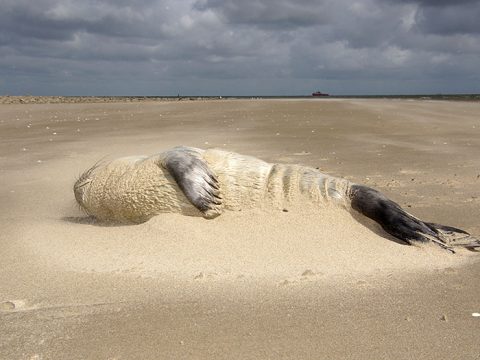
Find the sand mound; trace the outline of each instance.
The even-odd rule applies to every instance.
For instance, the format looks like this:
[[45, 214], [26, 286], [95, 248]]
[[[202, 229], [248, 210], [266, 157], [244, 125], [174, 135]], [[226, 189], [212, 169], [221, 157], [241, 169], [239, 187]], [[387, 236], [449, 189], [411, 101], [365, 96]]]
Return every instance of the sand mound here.
[[357, 221], [345, 210], [336, 208], [300, 208], [293, 206], [286, 211], [262, 210], [258, 209], [238, 212], [228, 212], [213, 220], [172, 214], [162, 214], [143, 224], [126, 226], [110, 226], [92, 223], [83, 217], [68, 217], [28, 227], [26, 233], [26, 250], [31, 252], [43, 263], [73, 271], [121, 273], [150, 277], [192, 279], [270, 279], [276, 281], [291, 281], [304, 277], [324, 279], [338, 275], [347, 276], [362, 276], [366, 274], [387, 275], [392, 272], [425, 271], [462, 264], [470, 258], [468, 251], [453, 255], [434, 246], [420, 247], [406, 246], [384, 237], [380, 229], [373, 223], [362, 224]]

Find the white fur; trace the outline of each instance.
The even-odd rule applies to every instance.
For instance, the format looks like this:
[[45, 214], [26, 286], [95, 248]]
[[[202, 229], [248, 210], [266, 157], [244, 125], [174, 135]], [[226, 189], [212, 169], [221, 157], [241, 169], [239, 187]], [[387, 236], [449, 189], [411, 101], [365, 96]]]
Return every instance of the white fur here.
[[225, 210], [237, 210], [260, 205], [284, 206], [285, 202], [296, 200], [319, 202], [330, 202], [348, 206], [348, 194], [350, 183], [346, 180], [326, 175], [312, 168], [294, 165], [271, 164], [255, 158], [217, 149], [204, 150], [191, 148], [176, 148], [169, 151], [192, 151], [205, 162], [218, 179], [222, 204], [212, 206], [212, 209], [203, 214], [190, 203], [167, 170], [161, 165], [166, 153], [157, 154], [150, 157], [136, 157], [120, 158], [97, 168], [77, 182], [74, 187], [76, 199], [85, 211], [99, 219], [134, 222], [143, 222], [160, 213], [173, 212], [189, 215], [210, 217], [218, 215]]

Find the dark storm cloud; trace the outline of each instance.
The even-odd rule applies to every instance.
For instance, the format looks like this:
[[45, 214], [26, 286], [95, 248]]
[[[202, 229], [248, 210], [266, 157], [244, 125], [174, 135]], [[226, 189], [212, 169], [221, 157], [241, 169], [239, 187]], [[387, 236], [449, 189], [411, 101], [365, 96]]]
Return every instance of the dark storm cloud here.
[[475, 2], [469, 3], [462, 5], [456, 3], [452, 5], [447, 5], [442, 7], [437, 4], [422, 6], [417, 18], [419, 28], [426, 33], [443, 34], [453, 34], [457, 33], [466, 34], [476, 34], [480, 33], [480, 2]]
[[13, 93], [172, 94], [179, 92], [214, 94], [306, 93], [319, 84], [327, 84], [330, 91], [338, 93], [387, 91], [382, 84], [388, 84], [391, 92], [456, 91], [462, 83], [466, 91], [480, 91], [477, 66], [480, 53], [480, 5], [479, 1], [387, 0], [182, 0], [143, 0], [134, 2], [125, 0], [36, 0], [34, 6], [30, 0], [0, 0], [0, 93]]
[[397, 2], [395, 1], [405, 2], [416, 3], [422, 5], [431, 6], [442, 7], [449, 6], [473, 4], [478, 2], [478, 0], [392, 0], [390, 1]]
[[[148, 17], [148, 10], [153, 1], [143, 1], [144, 8], [135, 8], [129, 5], [128, 2], [88, 1], [73, 3], [69, 2], [41, 0], [36, 2], [34, 7], [30, 1], [20, 0], [16, 1], [3, 1], [0, 14], [0, 30], [4, 39], [33, 38], [57, 40], [70, 40], [78, 32], [84, 32], [101, 35], [125, 37], [134, 36], [138, 37], [161, 36], [161, 29]], [[161, 17], [155, 20], [162, 21]]]
[[295, 1], [287, 0], [266, 0], [262, 1], [254, 0], [246, 0], [242, 1], [230, 0], [200, 0], [196, 2], [195, 7], [200, 10], [210, 9], [219, 12], [228, 23], [239, 24], [249, 24], [267, 28], [271, 27], [276, 28], [293, 28], [313, 25], [318, 24], [327, 19], [328, 14], [321, 12], [324, 1], [312, 0], [299, 0]]

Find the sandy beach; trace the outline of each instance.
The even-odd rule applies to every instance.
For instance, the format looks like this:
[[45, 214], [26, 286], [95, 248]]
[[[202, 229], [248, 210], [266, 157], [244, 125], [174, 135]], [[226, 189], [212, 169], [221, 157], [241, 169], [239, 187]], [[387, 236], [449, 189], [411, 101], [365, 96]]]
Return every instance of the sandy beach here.
[[480, 360], [480, 307], [480, 254], [462, 250], [453, 255], [435, 246], [415, 247], [394, 242], [373, 223], [358, 221], [345, 211], [294, 205], [286, 211], [259, 209], [226, 213], [212, 220], [175, 214], [162, 214], [141, 225], [109, 226], [91, 223], [76, 205], [71, 186], [80, 173], [100, 159], [157, 153], [177, 145], [224, 149], [254, 156], [271, 162], [298, 163], [318, 168], [323, 172], [377, 188], [420, 219], [456, 226], [480, 237], [480, 102], [327, 98], [321, 99], [226, 100], [47, 103], [0, 101], [0, 283], [0, 359], [468, 359]]

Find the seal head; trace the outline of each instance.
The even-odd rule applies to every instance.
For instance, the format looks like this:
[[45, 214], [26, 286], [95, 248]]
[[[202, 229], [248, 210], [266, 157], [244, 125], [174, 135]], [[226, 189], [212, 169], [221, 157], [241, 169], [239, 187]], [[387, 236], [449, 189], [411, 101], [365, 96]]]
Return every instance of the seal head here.
[[93, 174], [95, 170], [99, 165], [98, 163], [93, 166], [81, 174], [79, 178], [76, 181], [73, 187], [74, 194], [76, 199], [77, 203], [84, 212], [88, 215], [94, 215], [89, 213], [88, 207], [86, 204], [86, 198], [88, 195], [88, 191], [91, 183], [93, 179]]

